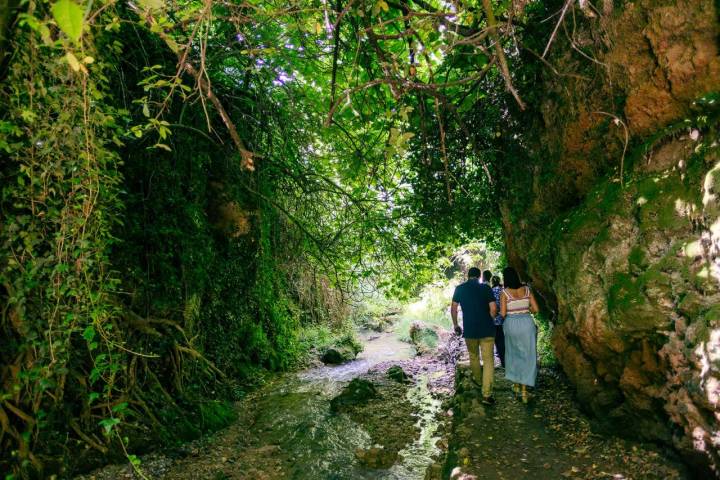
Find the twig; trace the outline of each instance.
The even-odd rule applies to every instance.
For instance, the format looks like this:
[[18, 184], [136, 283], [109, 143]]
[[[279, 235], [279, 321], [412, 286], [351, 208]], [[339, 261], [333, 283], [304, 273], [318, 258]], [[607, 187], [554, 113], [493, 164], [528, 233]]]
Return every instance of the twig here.
[[340, 12], [333, 26], [333, 30], [339, 28], [339, 25], [342, 19], [349, 11], [353, 5], [355, 1], [356, 0], [350, 0], [347, 4], [345, 8]]
[[[419, 6], [430, 13], [431, 16], [438, 17], [440, 24], [444, 25], [449, 30], [456, 34], [467, 37], [472, 36], [478, 33], [476, 29], [459, 24], [452, 21], [449, 19], [454, 17], [453, 13], [441, 11], [436, 9], [426, 1], [422, 0], [412, 0]], [[407, 17], [423, 15], [419, 12], [408, 11]], [[399, 9], [403, 8], [394, 2], [388, 2], [389, 5]]]
[[178, 351], [184, 352], [189, 354], [193, 357], [197, 359], [203, 360], [211, 369], [213, 371], [223, 378], [227, 378], [226, 374], [217, 368], [214, 363], [202, 355], [201, 353], [194, 349], [178, 344], [174, 345]]
[[100, 452], [105, 455], [108, 453], [108, 449], [105, 446], [101, 445], [95, 441], [88, 435], [83, 432], [80, 428], [76, 420], [77, 419], [70, 419], [69, 423], [71, 427], [80, 438], [89, 445]]
[[206, 97], [212, 102], [222, 119], [233, 141], [241, 155], [243, 167], [248, 170], [253, 171], [255, 167], [253, 158], [257, 155], [246, 149], [231, 118], [227, 113], [219, 99], [215, 96], [206, 79], [202, 77], [195, 67], [191, 63], [187, 62], [183, 65], [186, 71], [195, 77], [199, 87], [203, 90]]
[[440, 110], [437, 95], [434, 100], [435, 109], [439, 127], [441, 152], [443, 157], [444, 173], [448, 202], [452, 206], [452, 194], [449, 176], [449, 165], [446, 148], [445, 137], [445, 130]]
[[[334, 25], [333, 34], [333, 41], [334, 45], [333, 52], [332, 68], [331, 83], [331, 95], [330, 106], [335, 101], [336, 85], [339, 50], [340, 24], [340, 17]], [[339, 11], [341, 4], [341, 0], [336, 0], [336, 10]]]
[[563, 29], [566, 36], [572, 48], [579, 53], [584, 57], [589, 60], [593, 62], [606, 68], [610, 68], [606, 64], [583, 52], [576, 44], [574, 40], [575, 32], [575, 25], [573, 25], [573, 29], [572, 33], [567, 32], [567, 27], [563, 24]]
[[567, 11], [573, 0], [566, 0], [565, 4], [561, 12], [560, 17], [556, 25], [546, 46], [542, 55], [542, 59], [545, 57], [553, 41], [562, 22]]
[[387, 78], [375, 79], [350, 89], [346, 89], [343, 93], [334, 103], [331, 107], [327, 117], [325, 125], [328, 126], [332, 123], [334, 114], [342, 100], [348, 98], [354, 94], [381, 84], [389, 84], [400, 85], [410, 90], [433, 91], [443, 88], [460, 85], [474, 81], [484, 76], [489, 67], [494, 62], [489, 62], [476, 74], [459, 80], [442, 83], [431, 83], [411, 82], [406, 80]]
[[577, 74], [569, 73], [563, 73], [558, 71], [549, 61], [544, 58], [538, 53], [524, 44], [519, 42], [520, 47], [528, 52], [534, 56], [539, 60], [549, 69], [557, 76], [562, 77], [567, 77], [574, 78], [585, 81], [589, 81], [592, 80], [588, 77]]

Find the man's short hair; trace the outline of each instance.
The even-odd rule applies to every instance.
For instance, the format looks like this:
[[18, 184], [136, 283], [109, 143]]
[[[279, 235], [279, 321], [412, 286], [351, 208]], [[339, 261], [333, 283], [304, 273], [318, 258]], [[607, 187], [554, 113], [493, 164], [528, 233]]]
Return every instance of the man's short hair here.
[[468, 278], [479, 278], [481, 273], [479, 269], [476, 267], [471, 267], [468, 271]]
[[482, 278], [483, 282], [490, 282], [490, 281], [492, 277], [492, 272], [488, 270], [484, 270], [482, 273]]

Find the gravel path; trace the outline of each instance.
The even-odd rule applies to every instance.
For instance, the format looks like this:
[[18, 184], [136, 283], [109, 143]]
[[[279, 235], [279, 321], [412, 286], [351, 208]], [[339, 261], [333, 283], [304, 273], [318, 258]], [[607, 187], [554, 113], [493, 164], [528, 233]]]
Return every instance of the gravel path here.
[[574, 400], [572, 390], [561, 374], [549, 369], [541, 369], [537, 389], [528, 406], [513, 398], [511, 383], [503, 379], [503, 369], [496, 370], [496, 406], [486, 407], [479, 403], [480, 395], [471, 383], [468, 364], [462, 363], [458, 365], [458, 386], [452, 409], [454, 419], [449, 451], [444, 468], [445, 478], [468, 480], [477, 479], [503, 480], [540, 479], [687, 479], [691, 478], [685, 466], [676, 460], [671, 452], [661, 450], [655, 446], [594, 432], [591, 421], [583, 414]]

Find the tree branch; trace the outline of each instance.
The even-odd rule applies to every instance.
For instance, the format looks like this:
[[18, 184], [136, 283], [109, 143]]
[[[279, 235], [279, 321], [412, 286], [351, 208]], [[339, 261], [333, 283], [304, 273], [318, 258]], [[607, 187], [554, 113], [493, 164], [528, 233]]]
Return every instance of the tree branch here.
[[175, 52], [178, 58], [178, 65], [181, 71], [186, 71], [195, 78], [198, 87], [203, 95], [210, 100], [220, 116], [229, 134], [241, 156], [241, 166], [246, 169], [252, 171], [254, 170], [254, 159], [257, 155], [246, 148], [238, 133], [235, 125], [220, 101], [215, 95], [208, 80], [201, 73], [188, 59], [188, 48], [183, 52], [179, 49], [175, 41], [168, 36], [161, 27], [153, 29], [156, 21], [150, 12], [143, 12], [136, 6], [132, 2], [128, 2], [128, 6], [140, 16], [144, 18], [150, 29], [160, 37], [171, 51]]
[[491, 0], [483, 0], [482, 3], [486, 14], [488, 26], [490, 33], [494, 40], [495, 44], [495, 49], [499, 64], [500, 69], [505, 81], [506, 89], [513, 95], [521, 110], [525, 110], [526, 107], [513, 85], [512, 80], [500, 36], [498, 32], [497, 22], [492, 7]]
[[407, 89], [427, 91], [433, 93], [439, 89], [460, 85], [474, 81], [482, 77], [494, 62], [489, 62], [476, 74], [459, 80], [442, 83], [430, 83], [414, 82], [389, 78], [374, 79], [350, 89], [346, 89], [341, 97], [337, 99], [331, 107], [324, 125], [328, 126], [332, 123], [334, 114], [343, 98], [349, 98], [350, 95], [382, 84], [399, 85]]

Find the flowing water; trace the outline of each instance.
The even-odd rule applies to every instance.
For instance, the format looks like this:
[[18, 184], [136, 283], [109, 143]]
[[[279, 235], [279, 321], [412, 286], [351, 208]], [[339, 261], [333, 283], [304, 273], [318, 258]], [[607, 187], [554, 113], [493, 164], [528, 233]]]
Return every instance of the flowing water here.
[[[355, 457], [355, 449], [372, 447], [370, 437], [363, 427], [344, 414], [331, 414], [329, 407], [330, 401], [349, 381], [381, 363], [408, 360], [414, 356], [414, 348], [391, 333], [364, 335], [365, 349], [356, 360], [339, 366], [323, 366], [280, 378], [275, 383], [264, 388], [261, 395], [253, 397], [253, 408], [257, 413], [253, 427], [265, 442], [279, 446], [281, 454], [291, 459], [288, 478], [300, 480], [343, 479], [391, 479], [406, 480], [423, 479], [432, 455], [438, 453], [434, 436], [436, 425], [435, 418], [442, 402], [429, 394], [427, 375], [421, 376], [408, 391], [406, 400], [414, 406], [420, 431], [419, 438], [403, 450], [399, 461], [388, 470], [375, 470], [362, 467]], [[385, 407], [391, 410], [392, 404]]]
[[[238, 403], [238, 420], [227, 428], [188, 447], [186, 455], [171, 457], [160, 451], [142, 458], [143, 477], [134, 474], [128, 465], [108, 466], [87, 476], [78, 478], [98, 480], [144, 478], [153, 480], [218, 479], [256, 480], [273, 479], [304, 480], [422, 480], [429, 466], [440, 452], [436, 446], [439, 412], [444, 392], [451, 393], [449, 388], [442, 389], [438, 396], [437, 382], [454, 378], [447, 364], [427, 356], [416, 357], [413, 345], [403, 342], [393, 333], [360, 334], [365, 347], [356, 360], [337, 366], [321, 366], [279, 376]], [[372, 400], [360, 418], [343, 413], [335, 414], [330, 412], [330, 402], [354, 378], [365, 374], [375, 367], [371, 377], [380, 390], [380, 398]], [[381, 441], [392, 439], [398, 447], [404, 444], [396, 462], [388, 469], [372, 469], [361, 465], [356, 456], [356, 450], [374, 447], [368, 429], [383, 426], [381, 436], [375, 430], [375, 438]], [[413, 382], [404, 387], [387, 378], [384, 371], [393, 364], [400, 364], [413, 375]], [[404, 425], [398, 425], [398, 418], [404, 419]]]

